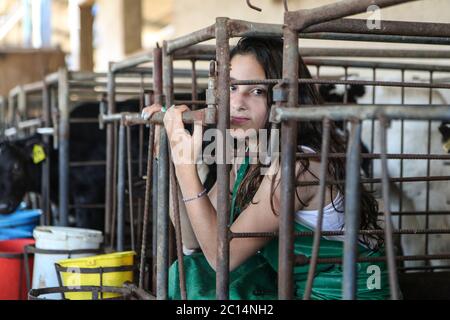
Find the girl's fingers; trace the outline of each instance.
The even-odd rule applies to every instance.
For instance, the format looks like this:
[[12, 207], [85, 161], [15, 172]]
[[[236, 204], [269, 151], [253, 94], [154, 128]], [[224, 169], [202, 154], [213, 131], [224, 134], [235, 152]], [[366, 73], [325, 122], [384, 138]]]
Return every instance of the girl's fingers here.
[[153, 114], [157, 112], [160, 112], [162, 108], [162, 106], [158, 104], [154, 104], [154, 105], [144, 108], [141, 114], [141, 117], [145, 120], [146, 120], [150, 119]]

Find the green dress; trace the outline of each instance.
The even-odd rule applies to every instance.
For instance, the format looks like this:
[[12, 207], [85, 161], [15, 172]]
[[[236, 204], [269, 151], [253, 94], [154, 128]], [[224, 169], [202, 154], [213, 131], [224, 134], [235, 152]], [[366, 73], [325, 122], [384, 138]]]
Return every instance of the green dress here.
[[[262, 250], [251, 257], [230, 273], [229, 295], [231, 300], [257, 300], [261, 299], [268, 300], [277, 299], [278, 243], [278, 239], [273, 239]], [[202, 252], [183, 257], [185, 270], [187, 299], [192, 300], [200, 300], [215, 299], [216, 272], [211, 268]], [[357, 284], [358, 292], [357, 297], [364, 300], [375, 299], [380, 300], [389, 298], [388, 276], [385, 263], [357, 263]], [[311, 295], [311, 299], [323, 300], [334, 299], [342, 299], [342, 269], [340, 264], [318, 264]], [[329, 240], [322, 238], [319, 251], [320, 258], [343, 256], [343, 241]], [[295, 298], [301, 299], [304, 293], [309, 265], [294, 267]], [[238, 188], [244, 177], [250, 163], [246, 156], [244, 164], [240, 166], [233, 189], [230, 217], [230, 224], [235, 220], [235, 211], [239, 215], [239, 208], [235, 208], [235, 202]], [[178, 264], [176, 261], [169, 269], [169, 299], [181, 299], [179, 281]], [[311, 257], [313, 237], [297, 237], [294, 244], [294, 253]], [[358, 249], [361, 256], [381, 256], [382, 252], [374, 252], [359, 245]], [[295, 231], [311, 231], [310, 229], [295, 222]]]

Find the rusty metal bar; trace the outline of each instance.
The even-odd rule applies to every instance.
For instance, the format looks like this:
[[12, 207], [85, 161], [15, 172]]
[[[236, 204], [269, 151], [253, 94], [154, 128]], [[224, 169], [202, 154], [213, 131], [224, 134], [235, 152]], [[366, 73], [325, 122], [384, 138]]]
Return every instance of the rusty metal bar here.
[[215, 35], [216, 24], [212, 25], [184, 36], [166, 42], [167, 44], [167, 55], [171, 54], [175, 51], [180, 49], [185, 48], [198, 43], [213, 39]]
[[360, 161], [361, 145], [360, 141], [361, 131], [361, 125], [360, 121], [352, 119], [351, 124], [351, 130], [347, 150], [348, 155], [346, 163], [345, 196], [345, 229], [346, 229], [344, 245], [343, 281], [342, 288], [343, 293], [342, 295], [344, 300], [353, 300], [357, 297], [356, 274], [357, 270], [356, 267], [358, 231], [360, 223]]
[[[293, 121], [283, 122], [281, 126], [281, 199], [279, 233], [280, 231], [279, 248], [278, 289], [278, 299], [283, 300], [292, 299], [294, 293], [293, 280], [294, 232], [294, 213], [295, 179], [295, 155], [297, 144], [297, 124]], [[299, 62], [298, 41], [298, 36], [297, 32], [288, 28], [284, 28], [283, 77], [287, 79], [288, 91], [288, 100], [287, 105], [292, 108], [298, 108], [298, 66]]]
[[450, 37], [450, 24], [444, 23], [412, 22], [381, 20], [382, 28], [379, 29], [375, 28], [370, 30], [367, 26], [367, 19], [346, 19], [340, 19], [314, 25], [302, 30], [302, 33], [341, 33], [362, 34], [383, 35], [402, 36], [425, 37]]
[[[415, 182], [438, 181], [450, 181], [450, 176], [419, 176], [415, 177], [408, 177], [398, 178], [394, 177], [389, 178], [389, 182]], [[381, 183], [383, 179], [377, 178], [362, 178], [360, 182], [364, 184], [373, 183]], [[317, 181], [302, 181], [297, 183], [297, 186], [308, 186], [317, 185], [320, 183]], [[333, 185], [345, 183], [345, 180], [330, 180], [325, 183], [328, 185]]]
[[[394, 87], [400, 87], [423, 88], [435, 88], [450, 89], [450, 84], [444, 83], [424, 83], [412, 82], [384, 81], [357, 80], [346, 80], [324, 79], [298, 79], [299, 84], [331, 84], [354, 85], [370, 85]], [[267, 84], [274, 84], [278, 83], [282, 79], [266, 79], [262, 80], [233, 80], [230, 84], [239, 85]]]
[[[193, 101], [193, 102], [197, 100], [198, 99], [197, 84], [196, 63], [196, 60], [194, 59], [191, 60], [191, 66], [192, 80], [191, 98]], [[194, 103], [192, 105], [192, 110], [196, 110], [198, 104]], [[175, 101], [175, 104], [177, 104], [177, 101]]]
[[[450, 229], [396, 229], [392, 230], [393, 234], [411, 234], [415, 235], [430, 234], [450, 234]], [[270, 232], [248, 233], [236, 233], [230, 232], [230, 239], [239, 238], [273, 238], [279, 236], [279, 232]], [[359, 235], [382, 235], [386, 232], [383, 230], [372, 230], [357, 230]], [[322, 236], [340, 236], [345, 235], [345, 231], [322, 231]], [[306, 231], [304, 232], [295, 232], [294, 235], [296, 237], [314, 237], [314, 231]]]
[[[404, 261], [439, 260], [450, 259], [450, 254], [435, 254], [431, 255], [423, 255], [401, 256], [396, 256], [394, 260], [400, 261]], [[343, 262], [342, 258], [337, 257], [335, 258], [322, 258], [318, 259], [318, 264], [342, 264]], [[385, 262], [386, 257], [358, 257], [356, 262]], [[295, 257], [295, 266], [302, 266], [308, 264], [310, 259], [303, 255]], [[439, 267], [445, 267], [444, 265]]]
[[[329, 117], [333, 120], [344, 120], [352, 117], [360, 119], [373, 119], [382, 115], [388, 119], [395, 120], [401, 119], [410, 120], [450, 120], [450, 107], [446, 106], [433, 106], [425, 105], [421, 106], [413, 105], [415, 106], [406, 105], [402, 106], [396, 105], [382, 105], [366, 106], [362, 107], [358, 105], [328, 105], [319, 107], [309, 106], [304, 107], [300, 110], [294, 107], [286, 108], [278, 108], [274, 109], [274, 113], [271, 120], [276, 122], [292, 120], [301, 121], [317, 121], [321, 120], [325, 117]], [[423, 111], [426, 106], [426, 112]]]
[[[299, 49], [302, 57], [343, 57], [347, 58], [352, 57], [362, 57], [373, 58], [377, 57], [382, 58], [394, 58], [441, 59], [450, 59], [450, 53], [448, 50], [410, 49], [397, 49], [357, 48], [335, 48], [313, 47], [301, 47]], [[192, 47], [180, 50], [174, 53], [174, 59], [184, 59], [209, 60], [215, 59], [215, 46], [207, 45], [197, 45]], [[282, 37], [282, 26], [278, 24], [277, 28], [278, 36]], [[259, 24], [257, 23], [248, 22], [256, 30]], [[314, 34], [306, 34], [305, 37], [310, 38], [318, 37]], [[346, 34], [342, 34], [341, 37], [348, 37], [351, 35]], [[368, 37], [372, 40], [376, 36], [366, 35]], [[367, 61], [361, 61], [361, 63], [370, 63]], [[239, 34], [235, 36], [242, 36], [246, 34]], [[381, 40], [381, 35], [376, 37]], [[356, 35], [361, 37], [364, 35]], [[322, 36], [318, 38], [324, 38]], [[385, 36], [389, 37], [393, 36]], [[355, 40], [359, 39], [351, 39]]]
[[[377, 5], [380, 9], [391, 6], [404, 3], [411, 2], [417, 0], [345, 0], [339, 2], [312, 9], [285, 12], [284, 23], [290, 28], [300, 31], [304, 31], [307, 27], [357, 14], [365, 12], [370, 5]], [[367, 28], [365, 32], [369, 31]]]
[[311, 256], [311, 260], [308, 272], [307, 280], [304, 295], [304, 300], [309, 300], [311, 295], [313, 282], [316, 271], [317, 261], [319, 254], [320, 242], [322, 234], [322, 227], [325, 203], [326, 190], [326, 186], [325, 182], [327, 178], [328, 169], [328, 157], [330, 138], [330, 123], [329, 119], [325, 118], [323, 122], [322, 150], [322, 154], [320, 166], [320, 175], [319, 179], [320, 183], [319, 190], [319, 209], [316, 228], [314, 232], [313, 247]]
[[179, 207], [179, 188], [178, 183], [176, 179], [176, 175], [175, 168], [170, 152], [169, 151], [170, 167], [170, 179], [172, 199], [172, 206], [174, 214], [175, 235], [176, 239], [176, 243], [178, 266], [179, 277], [180, 293], [182, 300], [187, 300], [187, 295], [185, 273], [183, 254], [183, 248], [181, 228], [180, 214]]
[[127, 126], [126, 130], [127, 142], [126, 140], [127, 152], [127, 167], [128, 183], [129, 205], [129, 210], [131, 238], [131, 247], [132, 251], [135, 251], [135, 226], [133, 198], [133, 181], [132, 158], [131, 149], [132, 145], [131, 134], [131, 128]]
[[228, 18], [216, 18], [216, 24], [215, 33], [217, 49], [216, 53], [217, 59], [218, 76], [217, 83], [218, 115], [218, 121], [217, 128], [224, 141], [217, 150], [218, 154], [217, 161], [217, 186], [218, 190], [217, 203], [217, 244], [216, 267], [216, 298], [219, 300], [229, 300], [229, 246], [228, 231], [230, 206], [229, 201], [229, 183], [230, 179], [229, 172], [229, 165], [227, 161], [226, 137], [230, 134], [226, 130], [230, 127], [230, 93], [229, 89], [230, 81], [230, 67], [229, 62], [230, 52], [229, 39]]
[[[450, 67], [445, 65], [427, 64], [405, 63], [389, 62], [371, 61], [349, 60], [323, 59], [324, 58], [305, 58], [304, 60], [305, 64], [312, 66], [331, 66], [342, 67], [367, 68], [387, 69], [404, 70], [425, 71], [429, 71], [450, 72]], [[404, 82], [403, 78], [400, 83]]]
[[386, 158], [387, 148], [387, 130], [388, 122], [382, 117], [378, 120], [380, 121], [381, 129], [380, 141], [382, 160], [382, 195], [384, 204], [385, 232], [386, 255], [389, 275], [389, 281], [391, 297], [392, 300], [399, 300], [399, 293], [396, 262], [395, 257], [394, 244], [392, 231], [393, 229], [390, 208], [390, 202], [389, 179], [387, 157]]
[[[398, 154], [386, 154], [387, 159], [401, 159], [420, 160], [424, 160], [428, 159], [433, 160], [450, 160], [450, 154]], [[300, 159], [304, 158], [309, 159], [321, 159], [321, 153], [308, 154], [306, 153], [297, 153], [295, 158]], [[381, 154], [377, 153], [362, 153], [361, 156], [362, 159], [381, 159]], [[327, 156], [330, 158], [346, 158], [347, 155], [344, 153], [331, 153]]]

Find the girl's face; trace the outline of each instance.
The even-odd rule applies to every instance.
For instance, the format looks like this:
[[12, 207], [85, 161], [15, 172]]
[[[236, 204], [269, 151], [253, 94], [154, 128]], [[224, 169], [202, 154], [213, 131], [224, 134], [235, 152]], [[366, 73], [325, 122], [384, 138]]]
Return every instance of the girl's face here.
[[[263, 129], [266, 123], [268, 114], [267, 99], [268, 89], [267, 85], [230, 85], [230, 120], [231, 128], [230, 133], [235, 139], [243, 138], [258, 132], [259, 129]], [[266, 79], [264, 70], [252, 53], [243, 55], [238, 54], [231, 59], [230, 79], [235, 80], [261, 80]], [[250, 131], [245, 134], [246, 129]]]

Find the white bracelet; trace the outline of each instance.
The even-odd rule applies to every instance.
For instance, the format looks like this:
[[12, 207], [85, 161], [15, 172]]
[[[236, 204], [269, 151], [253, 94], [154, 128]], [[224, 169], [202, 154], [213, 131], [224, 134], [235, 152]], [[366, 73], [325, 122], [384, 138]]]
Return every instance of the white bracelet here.
[[207, 192], [206, 187], [203, 191], [198, 194], [197, 195], [197, 196], [190, 198], [183, 198], [183, 202], [186, 203], [197, 199], [200, 198], [206, 194]]

